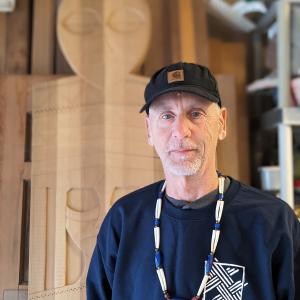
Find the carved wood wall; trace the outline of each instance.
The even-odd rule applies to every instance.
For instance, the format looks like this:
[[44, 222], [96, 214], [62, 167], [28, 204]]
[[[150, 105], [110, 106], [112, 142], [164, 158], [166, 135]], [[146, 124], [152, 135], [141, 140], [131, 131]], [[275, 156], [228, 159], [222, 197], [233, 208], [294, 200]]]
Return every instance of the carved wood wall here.
[[78, 76], [62, 79], [35, 87], [33, 91], [32, 102], [33, 131], [32, 138], [32, 190], [31, 213], [29, 299], [85, 299], [85, 279], [97, 232], [104, 216], [116, 199], [129, 192], [154, 181], [162, 177], [162, 168], [152, 148], [147, 145], [143, 116], [138, 113], [143, 97], [144, 88], [148, 78], [132, 73], [139, 67], [145, 56], [150, 38], [150, 12], [146, 1], [136, 0], [117, 1], [79, 0], [63, 0], [59, 8], [57, 29], [60, 43], [65, 56]]

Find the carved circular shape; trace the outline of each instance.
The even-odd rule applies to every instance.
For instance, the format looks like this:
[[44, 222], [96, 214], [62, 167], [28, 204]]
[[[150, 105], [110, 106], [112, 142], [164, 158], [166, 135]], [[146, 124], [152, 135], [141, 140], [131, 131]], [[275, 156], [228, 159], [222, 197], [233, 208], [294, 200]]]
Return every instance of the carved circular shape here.
[[97, 194], [95, 190], [94, 189], [86, 188], [81, 189], [79, 188], [74, 188], [67, 192], [67, 205], [69, 208], [78, 212], [86, 212], [94, 209], [98, 207], [99, 206], [99, 202]]
[[134, 7], [127, 6], [123, 6], [118, 8], [111, 12], [111, 13], [108, 19], [107, 24], [111, 29], [121, 33], [126, 33], [133, 32], [137, 30], [146, 23], [145, 15], [140, 11], [134, 8]]
[[62, 26], [69, 32], [72, 34], [79, 35], [85, 35], [95, 33], [97, 27], [101, 26], [101, 19], [99, 14], [94, 9], [88, 8], [83, 8], [82, 11], [74, 11], [72, 12], [67, 16], [65, 18], [62, 22]]

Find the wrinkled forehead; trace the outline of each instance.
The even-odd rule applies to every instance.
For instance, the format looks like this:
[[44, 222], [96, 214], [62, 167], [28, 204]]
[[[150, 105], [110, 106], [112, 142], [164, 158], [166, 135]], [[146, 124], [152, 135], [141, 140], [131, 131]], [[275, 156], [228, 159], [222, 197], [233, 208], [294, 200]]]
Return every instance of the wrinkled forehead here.
[[212, 105], [216, 104], [198, 95], [192, 93], [186, 92], [171, 92], [167, 93], [157, 97], [153, 102], [150, 107], [150, 110], [173, 109], [180, 108], [184, 109], [199, 108], [207, 110]]

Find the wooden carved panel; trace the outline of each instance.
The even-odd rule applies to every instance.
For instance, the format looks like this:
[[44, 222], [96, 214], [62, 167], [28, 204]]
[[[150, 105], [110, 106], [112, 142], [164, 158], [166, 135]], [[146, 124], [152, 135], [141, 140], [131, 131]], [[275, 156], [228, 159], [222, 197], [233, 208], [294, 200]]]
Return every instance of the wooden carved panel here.
[[[20, 284], [26, 284], [27, 276], [27, 266], [25, 260], [22, 264], [23, 255], [29, 250], [24, 248], [26, 248], [27, 242], [23, 240], [24, 246], [21, 242], [22, 228], [27, 223], [21, 218], [26, 216], [23, 198], [28, 191], [26, 189], [26, 182], [30, 180], [30, 162], [25, 162], [25, 148], [26, 116], [30, 109], [30, 93], [33, 84], [40, 82], [51, 80], [52, 76], [1, 75], [0, 78], [0, 229], [0, 300], [4, 297], [8, 299], [19, 292]], [[20, 294], [24, 295], [24, 291], [20, 291]]]
[[152, 148], [147, 145], [143, 116], [138, 114], [145, 84], [144, 78], [128, 74], [128, 79], [123, 83], [130, 100], [115, 101], [105, 102], [103, 90], [94, 87], [79, 77], [58, 80], [49, 84], [44, 84], [34, 87], [32, 99], [33, 136], [32, 145], [32, 186], [30, 264], [30, 274], [29, 299], [85, 299], [85, 282], [86, 274], [98, 230], [105, 213], [117, 198], [135, 189], [162, 177], [162, 170], [157, 157], [154, 154]]

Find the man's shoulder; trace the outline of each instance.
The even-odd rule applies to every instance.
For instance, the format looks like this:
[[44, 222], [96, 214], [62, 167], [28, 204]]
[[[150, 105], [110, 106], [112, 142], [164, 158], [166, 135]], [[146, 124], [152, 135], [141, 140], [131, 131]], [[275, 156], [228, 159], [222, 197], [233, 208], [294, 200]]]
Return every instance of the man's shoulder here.
[[252, 200], [253, 202], [260, 201], [260, 204], [275, 204], [280, 207], [281, 206], [286, 207], [288, 206], [286, 202], [276, 196], [275, 194], [267, 192], [244, 183], [240, 183], [241, 186], [240, 191], [241, 195], [250, 201]]
[[233, 202], [234, 206], [241, 206], [247, 210], [247, 208], [257, 212], [265, 212], [268, 214], [280, 214], [285, 213], [294, 215], [293, 211], [287, 202], [277, 197], [271, 193], [266, 192], [259, 189], [243, 183], [236, 180], [234, 181], [239, 183], [240, 187], [238, 192]]
[[300, 249], [300, 223], [293, 210], [287, 202], [271, 194], [240, 182], [240, 188], [233, 202], [233, 212], [239, 212], [239, 217], [244, 220], [255, 218], [257, 224], [267, 222], [275, 230], [279, 232], [287, 232], [297, 240], [295, 248]]

